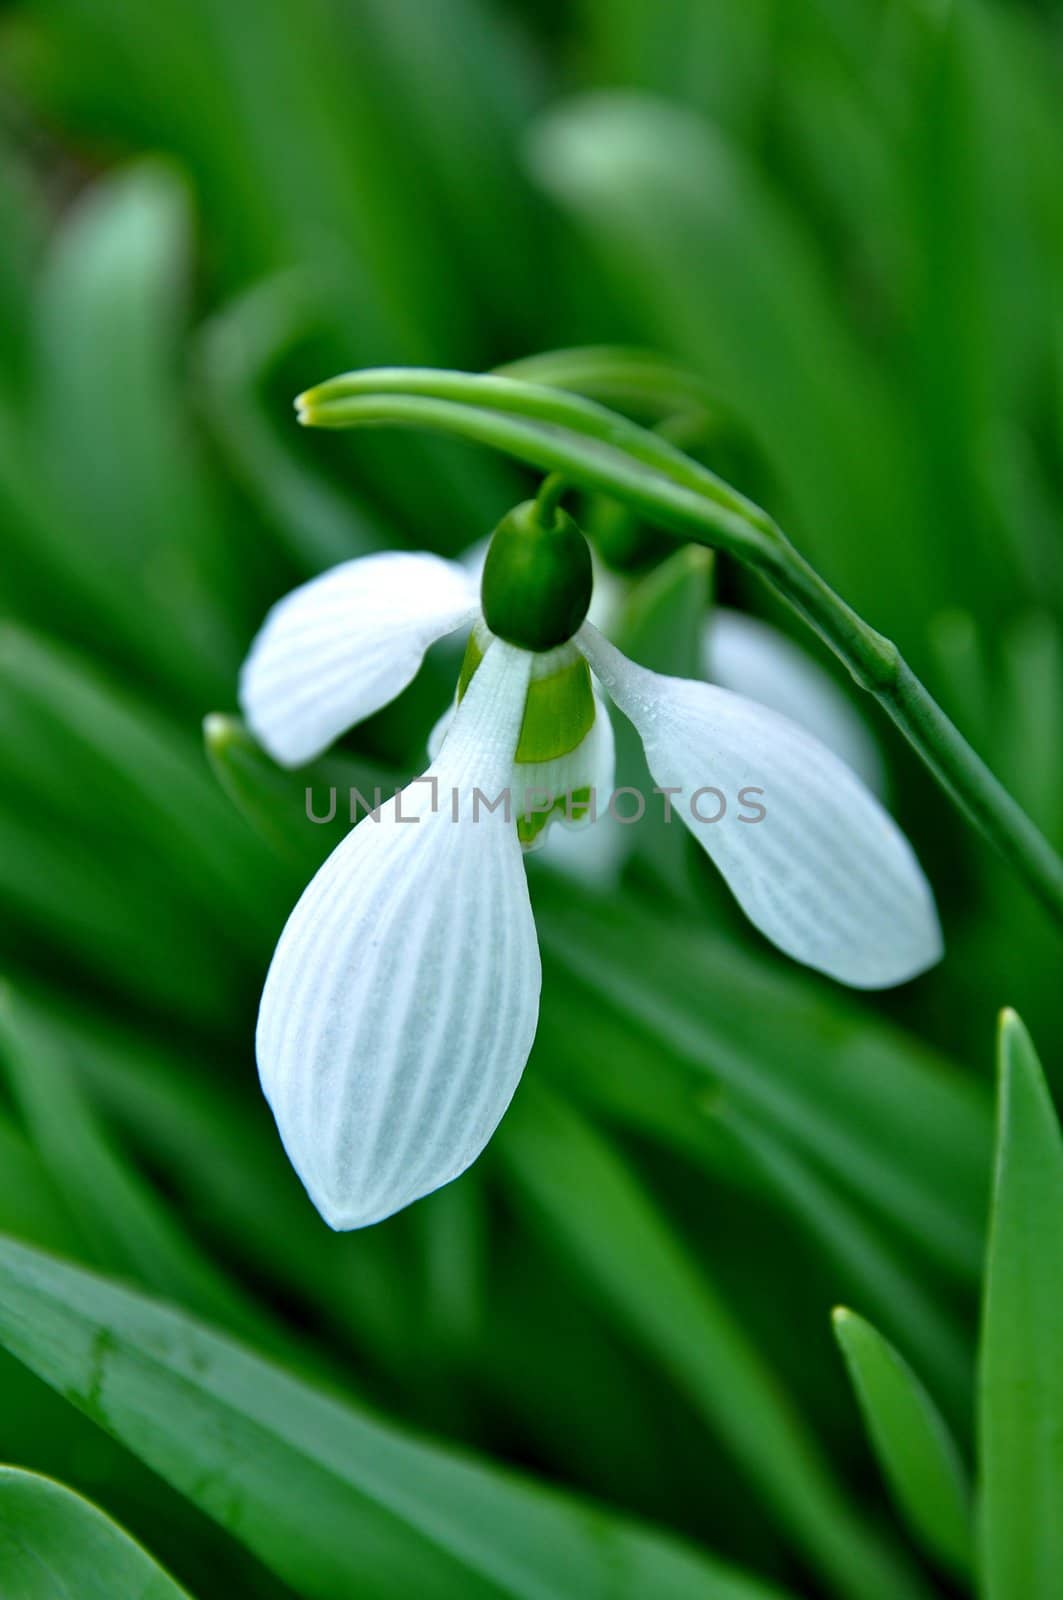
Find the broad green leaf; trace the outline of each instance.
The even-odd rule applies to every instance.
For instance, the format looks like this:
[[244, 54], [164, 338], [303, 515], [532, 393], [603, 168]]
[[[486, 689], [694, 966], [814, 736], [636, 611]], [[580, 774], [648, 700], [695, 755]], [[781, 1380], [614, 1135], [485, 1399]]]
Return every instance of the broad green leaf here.
[[902, 1356], [868, 1321], [841, 1307], [833, 1313], [833, 1324], [876, 1456], [899, 1509], [924, 1547], [949, 1569], [962, 1576], [970, 1571], [972, 1534], [969, 1485], [956, 1445], [930, 1394]]
[[1005, 1010], [1000, 1022], [998, 1140], [987, 1258], [979, 1372], [980, 1544], [982, 1579], [986, 1600], [1055, 1600], [1063, 1567], [1063, 1230], [1063, 1147], [1058, 1120], [1031, 1040], [1018, 1016]]
[[140, 1545], [96, 1507], [70, 1489], [47, 1478], [14, 1467], [0, 1466], [0, 1572], [5, 1600], [93, 1600], [180, 1600], [185, 1594]]
[[477, 1600], [509, 1595], [524, 1600], [660, 1597], [664, 1600], [770, 1600], [769, 1590], [727, 1573], [679, 1543], [451, 1450], [422, 1442], [287, 1375], [239, 1346], [173, 1310], [9, 1240], [0, 1243], [0, 1340], [16, 1355], [231, 1532], [306, 1600], [334, 1600], [339, 1592], [384, 1600], [410, 1592], [437, 1600]]
[[858, 1600], [884, 1600], [926, 1594], [920, 1581], [854, 1514], [790, 1402], [707, 1277], [695, 1267], [646, 1194], [602, 1137], [540, 1082], [526, 1081], [499, 1134], [499, 1146], [519, 1192], [543, 1226], [545, 1243], [560, 1248], [628, 1330], [672, 1376], [742, 1464], [750, 1480], [834, 1592]]

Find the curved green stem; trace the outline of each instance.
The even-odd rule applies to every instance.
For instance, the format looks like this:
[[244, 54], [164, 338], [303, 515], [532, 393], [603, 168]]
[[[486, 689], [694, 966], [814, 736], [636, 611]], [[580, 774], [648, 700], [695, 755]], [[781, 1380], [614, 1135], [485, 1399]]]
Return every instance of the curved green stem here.
[[537, 514], [542, 525], [548, 528], [553, 525], [560, 502], [569, 487], [568, 482], [562, 473], [553, 473], [542, 480], [536, 500]]
[[813, 570], [766, 513], [664, 438], [593, 402], [566, 391], [515, 379], [421, 369], [377, 369], [343, 375], [309, 391], [296, 401], [302, 423], [333, 428], [380, 425], [426, 428], [483, 443], [575, 485], [616, 497], [679, 537], [719, 549], [752, 567], [790, 603], [846, 665], [856, 681], [878, 700], [955, 803], [1004, 856], [1059, 921], [1063, 924], [1063, 860], [968, 744], [900, 656], [896, 646], [864, 622]]

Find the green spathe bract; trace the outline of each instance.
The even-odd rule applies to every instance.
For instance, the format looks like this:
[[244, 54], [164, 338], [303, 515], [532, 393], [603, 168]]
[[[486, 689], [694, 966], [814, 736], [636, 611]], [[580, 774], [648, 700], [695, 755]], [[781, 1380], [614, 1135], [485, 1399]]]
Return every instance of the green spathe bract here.
[[588, 615], [593, 583], [589, 548], [575, 521], [562, 510], [544, 511], [536, 501], [526, 501], [517, 506], [503, 518], [494, 532], [485, 564], [482, 583], [482, 603], [485, 620], [492, 633], [524, 649], [539, 652], [550, 650], [570, 640]]

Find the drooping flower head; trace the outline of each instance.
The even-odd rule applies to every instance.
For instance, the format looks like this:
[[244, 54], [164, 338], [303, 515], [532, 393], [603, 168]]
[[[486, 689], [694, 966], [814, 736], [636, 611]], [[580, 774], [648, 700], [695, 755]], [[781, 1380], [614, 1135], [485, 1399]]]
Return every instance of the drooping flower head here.
[[[452, 709], [436, 732], [430, 768], [351, 831], [310, 882], [280, 936], [263, 992], [255, 1043], [260, 1076], [288, 1154], [323, 1218], [339, 1230], [374, 1223], [459, 1175], [486, 1145], [516, 1089], [536, 1031], [541, 970], [522, 856], [554, 825], [587, 827], [612, 792], [613, 740], [602, 689], [637, 728], [668, 816], [686, 826], [715, 862], [748, 918], [785, 953], [847, 984], [870, 989], [906, 981], [940, 957], [940, 934], [930, 889], [906, 839], [858, 777], [821, 743], [778, 713], [716, 685], [657, 675], [625, 658], [585, 619], [591, 595], [591, 565], [585, 540], [567, 514], [529, 501], [502, 520], [489, 549], [481, 584], [461, 565], [427, 554], [385, 553], [347, 562], [298, 589], [272, 608], [240, 676], [241, 705], [253, 733], [278, 763], [297, 767], [402, 692], [436, 639], [472, 626]], [[757, 794], [750, 809], [698, 799]]]

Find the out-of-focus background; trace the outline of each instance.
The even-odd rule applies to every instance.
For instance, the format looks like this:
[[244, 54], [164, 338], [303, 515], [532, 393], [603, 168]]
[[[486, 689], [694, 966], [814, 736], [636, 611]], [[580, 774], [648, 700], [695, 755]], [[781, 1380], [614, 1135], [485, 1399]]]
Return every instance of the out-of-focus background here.
[[[278, 931], [313, 863], [257, 834], [209, 766], [200, 731], [205, 713], [235, 714], [235, 674], [269, 602], [334, 561], [388, 545], [456, 554], [480, 538], [533, 480], [499, 457], [411, 434], [299, 432], [291, 397], [340, 369], [412, 363], [480, 370], [559, 346], [652, 346], [692, 369], [712, 399], [702, 458], [766, 507], [855, 610], [888, 635], [1050, 838], [1063, 841], [1063, 220], [1060, 11], [1055, 5], [926, 0], [152, 0], [39, 0], [7, 7], [0, 23], [0, 662], [1, 1227], [175, 1302], [405, 1424], [477, 1449], [679, 1535], [798, 1594], [858, 1593], [825, 1525], [858, 1525], [918, 1562], [881, 1490], [829, 1332], [828, 1309], [843, 1300], [871, 1314], [921, 1369], [966, 1446], [989, 1153], [992, 1019], [1005, 1002], [1023, 1012], [1051, 1074], [1060, 1057], [1059, 943], [1034, 901], [952, 809], [870, 704], [859, 706], [882, 750], [892, 803], [935, 885], [948, 945], [944, 965], [900, 993], [857, 998], [787, 963], [735, 917], [712, 874], [640, 854], [611, 894], [535, 872], [546, 977], [542, 1028], [523, 1091], [489, 1155], [460, 1183], [363, 1236], [330, 1236], [286, 1166], [257, 1086], [251, 1044], [257, 994]], [[0, 1359], [0, 1455], [76, 1484], [135, 1532], [202, 1600], [296, 1593], [239, 1541], [6, 1355]], [[445, 650], [406, 694], [346, 743], [357, 770], [412, 774], [454, 679]], [[716, 563], [715, 594], [786, 629], [850, 692], [815, 640], [738, 570]], [[366, 1594], [403, 1594], [368, 1551]], [[238, 729], [225, 723], [220, 760], [239, 766]]]

